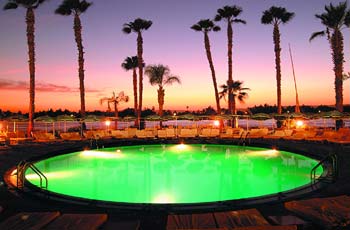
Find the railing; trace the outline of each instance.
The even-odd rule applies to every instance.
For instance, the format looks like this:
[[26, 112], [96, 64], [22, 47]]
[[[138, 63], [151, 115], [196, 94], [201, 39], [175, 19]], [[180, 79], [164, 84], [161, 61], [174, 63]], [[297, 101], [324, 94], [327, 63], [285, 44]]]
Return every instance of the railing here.
[[[17, 166], [17, 188], [19, 189], [23, 189], [24, 187], [25, 176], [25, 172], [27, 169], [28, 168], [32, 169], [33, 172], [37, 175], [38, 175], [40, 182], [40, 188], [48, 189], [48, 180], [46, 176], [34, 165], [30, 162], [21, 161]], [[43, 182], [45, 182], [44, 184], [43, 186]]]
[[[338, 161], [337, 154], [335, 153], [331, 154], [330, 154], [321, 160], [317, 165], [313, 167], [310, 173], [311, 185], [312, 186], [314, 186], [318, 180], [323, 180], [327, 182], [334, 183], [338, 176]], [[331, 165], [331, 169], [329, 166], [328, 169], [330, 168], [331, 172], [328, 172], [326, 177], [323, 178], [319, 177], [316, 178], [316, 172], [319, 167], [324, 164], [328, 164], [327, 163]]]
[[240, 135], [239, 141], [237, 145], [240, 146], [240, 145], [245, 146], [246, 144], [246, 140], [248, 137], [250, 133], [249, 131], [247, 132], [242, 132], [241, 137]]

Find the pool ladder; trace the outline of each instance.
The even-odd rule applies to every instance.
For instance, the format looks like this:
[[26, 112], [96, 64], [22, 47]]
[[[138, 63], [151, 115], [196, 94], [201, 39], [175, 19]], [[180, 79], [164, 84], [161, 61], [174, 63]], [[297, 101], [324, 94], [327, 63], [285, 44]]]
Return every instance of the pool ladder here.
[[33, 164], [31, 162], [21, 161], [17, 166], [17, 188], [22, 190], [24, 189], [25, 175], [25, 171], [29, 168], [39, 177], [40, 181], [40, 188], [45, 189], [47, 189], [48, 185], [48, 180], [46, 176]]
[[[244, 146], [246, 145], [246, 141], [249, 136], [250, 132], [248, 131], [246, 132], [242, 132], [242, 134], [241, 134], [237, 145], [240, 146]], [[249, 142], [250, 144], [250, 140], [249, 138]]]
[[[316, 183], [316, 182], [320, 180], [324, 180], [325, 182], [334, 183], [338, 176], [338, 158], [336, 153], [331, 153], [333, 154], [330, 154], [321, 160], [317, 165], [313, 167], [310, 173], [311, 185], [312, 188]], [[316, 179], [316, 172], [319, 167], [323, 165], [323, 164], [327, 164], [331, 165], [331, 169], [330, 167], [331, 172], [327, 174], [327, 177], [317, 177]]]

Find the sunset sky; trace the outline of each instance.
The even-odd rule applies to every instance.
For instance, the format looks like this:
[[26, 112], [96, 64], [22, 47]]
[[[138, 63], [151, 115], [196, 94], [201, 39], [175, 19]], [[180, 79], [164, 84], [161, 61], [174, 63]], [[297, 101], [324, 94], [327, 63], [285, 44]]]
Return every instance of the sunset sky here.
[[[300, 103], [307, 105], [334, 105], [335, 101], [333, 67], [329, 45], [325, 38], [317, 38], [309, 43], [311, 33], [325, 29], [314, 15], [324, 11], [324, 5], [331, 2], [336, 4], [341, 1], [317, 0], [238, 0], [234, 1], [224, 0], [131, 0], [125, 1], [105, 0], [101, 1], [94, 0], [93, 4], [81, 18], [83, 29], [83, 43], [85, 50], [85, 71], [86, 105], [87, 110], [106, 110], [106, 105], [100, 106], [99, 98], [112, 96], [113, 90], [117, 93], [121, 91], [132, 97], [132, 72], [125, 72], [120, 65], [126, 57], [136, 55], [136, 35], [132, 33], [127, 35], [122, 32], [122, 25], [140, 17], [154, 22], [151, 28], [143, 33], [144, 43], [144, 59], [147, 64], [167, 64], [173, 74], [180, 76], [183, 84], [166, 87], [165, 109], [183, 110], [188, 106], [190, 110], [200, 109], [210, 105], [215, 107], [214, 91], [209, 67], [205, 52], [202, 33], [193, 31], [189, 28], [201, 19], [214, 18], [217, 9], [227, 5], [236, 5], [244, 8], [240, 18], [247, 21], [246, 25], [238, 24], [233, 26], [233, 79], [244, 81], [244, 86], [251, 89], [245, 104], [239, 104], [238, 109], [266, 103], [272, 105], [276, 104], [276, 88], [274, 56], [271, 25], [261, 25], [260, 20], [263, 11], [274, 5], [285, 7], [296, 15], [289, 23], [280, 27], [282, 54], [282, 106], [295, 105], [295, 95], [292, 69], [288, 51], [288, 42], [292, 47]], [[35, 11], [36, 17], [36, 111], [61, 108], [77, 111], [80, 107], [77, 54], [77, 50], [73, 32], [73, 16], [54, 15], [54, 11], [62, 0], [52, 0], [45, 3]], [[1, 33], [0, 52], [0, 110], [28, 111], [29, 96], [28, 91], [29, 80], [25, 17], [25, 10], [21, 8], [16, 10], [0, 11], [0, 29]], [[223, 21], [216, 23], [223, 28], [221, 32], [209, 33], [214, 64], [219, 85], [225, 83], [227, 78], [227, 48], [226, 25]], [[144, 107], [157, 107], [157, 87], [151, 86], [146, 75], [144, 81]], [[349, 29], [343, 30], [345, 59], [344, 71], [350, 71], [350, 52]], [[350, 104], [350, 79], [344, 82], [344, 104]], [[119, 105], [121, 109], [133, 106], [133, 99], [127, 103]], [[225, 109], [228, 103], [222, 99], [221, 104]], [[6, 1], [0, 0], [1, 9]]]

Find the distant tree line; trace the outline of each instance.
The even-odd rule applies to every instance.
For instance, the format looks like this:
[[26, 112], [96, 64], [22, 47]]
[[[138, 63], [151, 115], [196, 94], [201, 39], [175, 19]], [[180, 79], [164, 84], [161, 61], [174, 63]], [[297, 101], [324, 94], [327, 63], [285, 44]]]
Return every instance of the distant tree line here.
[[[277, 105], [271, 105], [265, 104], [263, 105], [256, 105], [243, 110], [238, 110], [236, 114], [243, 115], [248, 114], [265, 113], [270, 114], [277, 113], [278, 109]], [[201, 110], [195, 110], [191, 111], [187, 110], [178, 111], [174, 110], [164, 110], [164, 116], [172, 116], [175, 114], [177, 116], [189, 113], [196, 115], [213, 115], [217, 114], [215, 109], [211, 105]], [[59, 109], [55, 110], [50, 109], [46, 111], [40, 111], [35, 113], [35, 118], [46, 115], [52, 117], [56, 117], [60, 115], [72, 115], [76, 117], [80, 117], [80, 113], [73, 111]], [[300, 106], [301, 112], [306, 114], [313, 113], [326, 112], [330, 111], [335, 110], [335, 106], [329, 106], [325, 105], [313, 106], [303, 105]], [[20, 115], [28, 118], [28, 113], [23, 113], [20, 111], [16, 112], [8, 111], [10, 110], [5, 111], [0, 108], [0, 120], [13, 116], [17, 116]], [[105, 111], [96, 110], [92, 111], [86, 111], [86, 115], [94, 115], [99, 116], [114, 117], [114, 112], [110, 111], [111, 112]], [[135, 117], [135, 112], [133, 108], [126, 108], [126, 109], [119, 111], [119, 117]], [[156, 115], [157, 113], [154, 107], [142, 110], [141, 116], [146, 117], [150, 115]], [[286, 106], [282, 107], [282, 113], [294, 112], [295, 106]], [[350, 112], [350, 105], [344, 105], [344, 112]], [[229, 114], [229, 111], [226, 109], [222, 109], [222, 114]]]

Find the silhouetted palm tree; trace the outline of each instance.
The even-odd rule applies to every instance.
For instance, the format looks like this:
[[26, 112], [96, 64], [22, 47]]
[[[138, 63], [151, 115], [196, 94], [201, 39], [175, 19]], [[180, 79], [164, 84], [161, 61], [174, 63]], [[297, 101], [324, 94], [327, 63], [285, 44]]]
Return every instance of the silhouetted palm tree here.
[[248, 96], [248, 93], [244, 91], [250, 90], [250, 88], [242, 87], [243, 83], [242, 81], [234, 81], [233, 80], [232, 85], [228, 85], [224, 84], [219, 87], [223, 90], [220, 93], [219, 91], [220, 99], [223, 98], [227, 97], [227, 95], [233, 95], [234, 113], [235, 115], [236, 113], [236, 98], [237, 98], [239, 102], [244, 103], [244, 98], [245, 100]]
[[137, 56], [138, 60], [139, 76], [139, 98], [138, 105], [139, 107], [137, 111], [137, 120], [140, 121], [141, 117], [142, 105], [143, 85], [143, 62], [144, 64], [143, 57], [143, 42], [142, 31], [147, 30], [151, 27], [152, 23], [152, 21], [146, 20], [139, 18], [138, 18], [131, 22], [127, 23], [123, 25], [123, 27], [122, 31], [127, 34], [129, 34], [133, 32], [137, 34]]
[[216, 25], [215, 25], [213, 21], [209, 19], [203, 19], [205, 20], [201, 20], [192, 26], [191, 29], [198, 31], [203, 32], [204, 36], [204, 42], [206, 53], [210, 68], [214, 87], [215, 95], [216, 102], [217, 112], [219, 115], [221, 113], [220, 102], [217, 84], [215, 71], [211, 53], [210, 44], [210, 42], [208, 34], [211, 30], [215, 32], [220, 31], [220, 27]]
[[[227, 28], [228, 50], [228, 77], [227, 86], [230, 86], [229, 87], [233, 84], [232, 69], [232, 56], [233, 38], [233, 34], [232, 23], [239, 23], [246, 24], [246, 21], [237, 18], [242, 12], [242, 8], [235, 5], [231, 6], [224, 6], [224, 7], [217, 10], [217, 15], [216, 15], [214, 20], [217, 21], [225, 20], [227, 23]], [[229, 94], [228, 97], [228, 110], [230, 114], [234, 114], [235, 109], [234, 106], [233, 95]], [[228, 90], [229, 93], [232, 90]]]
[[113, 92], [113, 96], [109, 98], [107, 97], [101, 98], [100, 101], [101, 106], [104, 102], [107, 102], [108, 110], [109, 113], [111, 110], [110, 104], [111, 102], [114, 106], [115, 120], [115, 129], [117, 129], [118, 111], [118, 106], [120, 102], [128, 102], [129, 100], [129, 96], [126, 96], [122, 90], [116, 97], [115, 92]]
[[74, 29], [75, 40], [77, 45], [78, 51], [79, 78], [80, 94], [81, 107], [80, 111], [81, 117], [85, 117], [86, 112], [85, 111], [85, 98], [84, 75], [84, 54], [82, 42], [82, 27], [80, 17], [80, 15], [86, 11], [92, 4], [84, 0], [64, 0], [60, 6], [55, 10], [55, 13], [66, 16], [73, 15], [74, 17], [74, 25], [73, 29]]
[[[138, 105], [137, 100], [138, 102], [137, 93], [137, 75], [136, 70], [138, 66], [138, 60], [137, 56], [133, 56], [131, 57], [127, 57], [121, 65], [123, 69], [124, 69], [127, 71], [132, 70], [133, 72], [133, 85], [134, 103], [134, 111], [136, 117], [137, 115]], [[138, 124], [138, 120], [136, 118], [135, 122], [135, 126], [139, 125]], [[144, 67], [144, 64], [143, 65]]]
[[35, 102], [35, 33], [34, 35], [35, 29], [35, 17], [34, 10], [40, 6], [45, 0], [26, 0], [28, 1], [20, 0], [8, 0], [3, 9], [6, 10], [12, 9], [16, 9], [20, 6], [26, 9], [26, 21], [27, 29], [26, 27], [27, 37], [28, 50], [29, 62], [29, 72], [30, 76], [29, 91], [29, 99], [30, 97], [29, 106], [29, 119], [27, 131], [27, 135], [30, 136], [34, 128], [34, 124]]
[[288, 12], [285, 8], [281, 7], [271, 6], [268, 10], [264, 11], [262, 16], [261, 19], [261, 23], [264, 24], [272, 24], [273, 26], [273, 37], [275, 56], [276, 71], [277, 91], [277, 104], [278, 114], [282, 114], [281, 95], [281, 62], [280, 58], [281, 52], [280, 39], [280, 35], [279, 26], [281, 23], [284, 24], [288, 22], [294, 17], [294, 13], [292, 12]]
[[[170, 85], [176, 82], [177, 83], [181, 84], [180, 78], [178, 76], [172, 75], [170, 74], [170, 70], [168, 66], [166, 66], [159, 64], [161, 65], [151, 65], [147, 66], [145, 70], [145, 74], [149, 77], [149, 81], [151, 85], [158, 85], [158, 89], [157, 91], [158, 95], [159, 115], [161, 118], [163, 115], [163, 109], [164, 103], [165, 91], [164, 87], [167, 85]], [[162, 125], [161, 122], [160, 125]]]
[[[332, 55], [334, 67], [333, 69], [335, 74], [335, 104], [336, 108], [339, 112], [343, 112], [343, 72], [344, 54], [343, 50], [344, 48], [343, 35], [341, 31], [343, 28], [350, 25], [350, 13], [347, 9], [347, 3], [343, 2], [336, 6], [331, 3], [325, 6], [325, 12], [321, 14], [315, 14], [316, 18], [321, 20], [321, 23], [326, 27], [325, 30], [313, 33], [310, 38], [310, 41], [317, 37], [327, 35], [327, 38], [331, 46]], [[342, 125], [341, 119], [338, 123], [337, 128]]]

